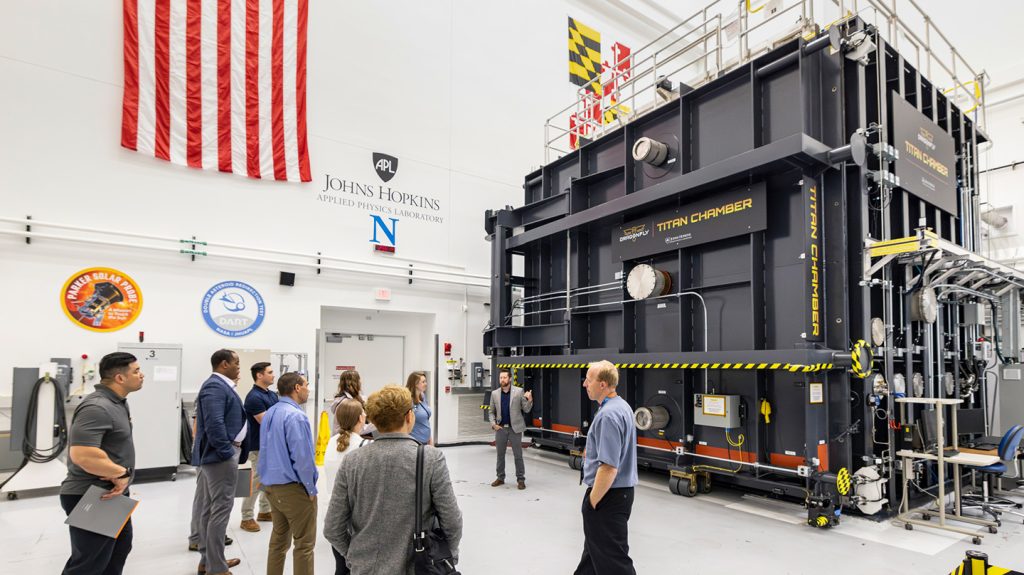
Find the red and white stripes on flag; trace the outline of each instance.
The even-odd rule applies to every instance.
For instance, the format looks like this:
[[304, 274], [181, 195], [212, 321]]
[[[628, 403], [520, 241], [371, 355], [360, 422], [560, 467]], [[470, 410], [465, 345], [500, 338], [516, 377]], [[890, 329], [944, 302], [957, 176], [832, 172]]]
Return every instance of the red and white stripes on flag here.
[[123, 101], [122, 146], [178, 164], [245, 175], [255, 178], [311, 182], [306, 125], [306, 61], [308, 0], [123, 0], [125, 85]]

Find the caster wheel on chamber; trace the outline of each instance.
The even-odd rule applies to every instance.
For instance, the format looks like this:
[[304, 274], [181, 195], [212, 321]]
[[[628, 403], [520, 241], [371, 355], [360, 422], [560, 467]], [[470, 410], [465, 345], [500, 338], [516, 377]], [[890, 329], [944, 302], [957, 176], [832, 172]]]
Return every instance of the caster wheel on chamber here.
[[675, 494], [687, 497], [695, 497], [698, 491], [698, 485], [687, 478], [676, 477], [672, 477], [669, 483], [670, 491]]
[[927, 521], [928, 521], [931, 519], [931, 515], [927, 514], [923, 514], [922, 516], [922, 520]]
[[7, 499], [10, 500], [14, 500], [18, 499], [18, 497], [17, 492], [11, 492], [7, 493]]
[[909, 523], [905, 523], [904, 527], [905, 527], [906, 530], [911, 531], [912, 531], [914, 527], [913, 525]]
[[981, 545], [982, 541], [983, 540], [979, 537], [975, 536], [972, 540], [973, 544], [977, 545]]
[[993, 534], [997, 534], [999, 532], [998, 531], [997, 527], [991, 526], [989, 526], [988, 529], [989, 533]]

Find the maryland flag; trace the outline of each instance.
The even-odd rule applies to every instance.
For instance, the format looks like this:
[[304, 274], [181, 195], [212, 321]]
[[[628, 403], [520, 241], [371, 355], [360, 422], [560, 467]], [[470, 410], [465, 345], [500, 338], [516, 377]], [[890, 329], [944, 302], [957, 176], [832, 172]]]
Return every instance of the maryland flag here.
[[602, 72], [601, 47], [600, 33], [593, 29], [569, 17], [568, 22], [569, 78], [570, 82], [578, 86], [585, 87], [589, 91], [599, 96], [603, 93], [600, 78]]

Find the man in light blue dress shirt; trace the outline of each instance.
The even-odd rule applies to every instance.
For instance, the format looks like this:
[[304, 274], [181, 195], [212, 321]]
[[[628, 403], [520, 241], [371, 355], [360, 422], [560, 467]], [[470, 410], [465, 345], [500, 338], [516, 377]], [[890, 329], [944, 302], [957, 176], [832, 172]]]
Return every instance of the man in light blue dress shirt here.
[[294, 539], [293, 567], [295, 575], [314, 575], [314, 547], [316, 538], [317, 492], [316, 484], [318, 475], [314, 460], [315, 452], [310, 422], [303, 407], [309, 396], [309, 387], [305, 377], [292, 371], [280, 377], [277, 384], [280, 401], [265, 412], [260, 428], [261, 453], [257, 464], [258, 472], [271, 504], [273, 527], [268, 552], [267, 575], [283, 575], [286, 554]]
[[626, 401], [617, 395], [618, 371], [615, 365], [606, 360], [591, 364], [584, 382], [588, 397], [600, 406], [589, 427], [584, 457], [583, 480], [588, 488], [583, 499], [582, 510], [585, 540], [583, 554], [574, 575], [635, 575], [635, 570], [628, 552], [628, 523], [634, 499], [634, 488], [638, 480], [636, 452], [637, 438], [632, 409]]

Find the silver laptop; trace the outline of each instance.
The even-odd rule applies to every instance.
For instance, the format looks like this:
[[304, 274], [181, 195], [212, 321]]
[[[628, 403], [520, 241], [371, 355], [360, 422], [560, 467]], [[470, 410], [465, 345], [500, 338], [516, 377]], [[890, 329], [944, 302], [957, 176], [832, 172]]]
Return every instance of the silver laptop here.
[[65, 521], [67, 525], [116, 539], [121, 532], [138, 505], [138, 501], [122, 495], [116, 496], [108, 500], [100, 499], [108, 490], [92, 484]]

